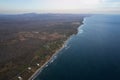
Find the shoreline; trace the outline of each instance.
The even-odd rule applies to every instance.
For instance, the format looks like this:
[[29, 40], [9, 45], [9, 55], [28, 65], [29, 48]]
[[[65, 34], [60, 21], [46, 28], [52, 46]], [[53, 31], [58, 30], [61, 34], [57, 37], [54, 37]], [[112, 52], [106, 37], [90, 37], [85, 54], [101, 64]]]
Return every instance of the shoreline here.
[[65, 40], [62, 45], [63, 46], [58, 49], [58, 51], [57, 49], [55, 53], [53, 53], [53, 54], [50, 59], [49, 59], [39, 68], [35, 71], [35, 73], [27, 80], [34, 80], [42, 71], [46, 66], [47, 64], [48, 66], [49, 62], [51, 62], [60, 51], [65, 48], [65, 46], [67, 42], [74, 34], [72, 35]]
[[[53, 55], [50, 57], [50, 59], [49, 59], [39, 68], [35, 71], [35, 73], [32, 74], [32, 76], [28, 78], [28, 80], [34, 80], [42, 72], [43, 69], [48, 66], [47, 64], [49, 64], [49, 62], [51, 62], [54, 58], [63, 49], [64, 49], [66, 44], [66, 45], [68, 40], [71, 39], [71, 37], [78, 33], [79, 31], [78, 29], [79, 29], [79, 27], [81, 27], [81, 25], [83, 25], [84, 23], [81, 24], [78, 26], [77, 31], [76, 31], [77, 33], [73, 33], [72, 35], [69, 36], [69, 37], [67, 37], [67, 39], [63, 43], [62, 46], [60, 48], [56, 50], [56, 52], [55, 53], [53, 53]], [[47, 65], [47, 66], [46, 66]]]

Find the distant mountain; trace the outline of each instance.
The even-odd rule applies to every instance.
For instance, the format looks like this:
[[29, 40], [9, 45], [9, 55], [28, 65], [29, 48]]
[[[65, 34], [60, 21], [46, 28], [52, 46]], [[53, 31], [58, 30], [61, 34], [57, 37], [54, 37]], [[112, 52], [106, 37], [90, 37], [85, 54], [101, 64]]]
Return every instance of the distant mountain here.
[[33, 21], [38, 20], [36, 21], [41, 20], [48, 20], [46, 21], [51, 20], [61, 20], [65, 19], [63, 20], [67, 19], [71, 19], [72, 17], [72, 19], [77, 17], [81, 17], [80, 13], [79, 15], [77, 15], [71, 14], [73, 15], [67, 14], [40, 14], [32, 13], [28, 13], [26, 14], [13, 14], [15, 15], [11, 14], [0, 14], [0, 21], [5, 21], [3, 20], [8, 21], [8, 20], [15, 21], [30, 21], [28, 20]]

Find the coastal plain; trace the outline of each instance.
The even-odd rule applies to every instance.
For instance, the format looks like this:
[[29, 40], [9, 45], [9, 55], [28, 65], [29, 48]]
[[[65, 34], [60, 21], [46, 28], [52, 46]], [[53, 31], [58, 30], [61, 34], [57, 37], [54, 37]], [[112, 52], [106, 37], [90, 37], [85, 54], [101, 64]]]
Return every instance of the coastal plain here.
[[27, 14], [9, 15], [0, 15], [0, 80], [20, 80], [22, 77], [22, 80], [26, 80], [36, 72], [36, 70], [40, 68], [45, 62], [49, 60], [56, 51], [57, 50], [59, 50], [67, 39], [72, 35], [77, 33], [77, 30], [79, 26], [83, 24], [83, 18], [87, 15], [73, 14], [40, 14], [31, 13]]

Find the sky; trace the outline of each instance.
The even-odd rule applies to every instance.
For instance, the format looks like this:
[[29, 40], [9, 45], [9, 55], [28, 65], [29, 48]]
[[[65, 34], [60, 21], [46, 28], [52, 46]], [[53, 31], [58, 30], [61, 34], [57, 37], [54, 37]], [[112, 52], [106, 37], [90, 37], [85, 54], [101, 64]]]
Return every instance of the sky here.
[[120, 13], [120, 0], [0, 0], [0, 13], [7, 13], [5, 14], [14, 13]]

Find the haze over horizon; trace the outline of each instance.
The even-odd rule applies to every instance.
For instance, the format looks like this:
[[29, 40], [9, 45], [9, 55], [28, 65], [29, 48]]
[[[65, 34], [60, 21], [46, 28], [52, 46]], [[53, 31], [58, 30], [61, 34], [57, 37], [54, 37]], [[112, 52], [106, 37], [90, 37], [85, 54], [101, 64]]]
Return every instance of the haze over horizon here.
[[13, 13], [11, 14], [22, 13], [32, 13], [30, 12], [39, 13], [120, 13], [120, 1], [118, 0], [43, 0], [45, 1], [41, 0], [1, 0], [0, 3], [0, 14], [9, 14]]

